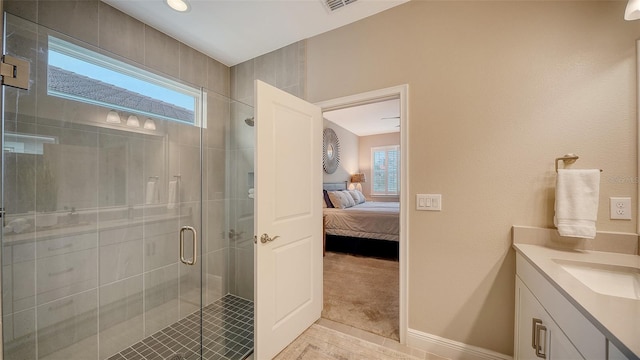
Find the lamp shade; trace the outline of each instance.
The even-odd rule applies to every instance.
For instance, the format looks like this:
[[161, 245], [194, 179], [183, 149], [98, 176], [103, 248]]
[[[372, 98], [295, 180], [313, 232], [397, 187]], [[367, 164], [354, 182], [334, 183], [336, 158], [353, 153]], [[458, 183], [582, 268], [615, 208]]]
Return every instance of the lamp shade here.
[[140, 127], [140, 123], [138, 118], [134, 115], [130, 115], [127, 120], [126, 125], [132, 127]]
[[153, 119], [147, 118], [144, 123], [143, 128], [149, 130], [156, 130], [156, 125]]
[[350, 182], [353, 183], [362, 183], [366, 182], [366, 178], [364, 173], [356, 173], [351, 176]]
[[629, 0], [626, 7], [624, 17], [625, 20], [636, 20], [640, 19], [640, 0]]
[[121, 123], [121, 119], [118, 113], [114, 110], [110, 110], [107, 115], [106, 120], [107, 123]]

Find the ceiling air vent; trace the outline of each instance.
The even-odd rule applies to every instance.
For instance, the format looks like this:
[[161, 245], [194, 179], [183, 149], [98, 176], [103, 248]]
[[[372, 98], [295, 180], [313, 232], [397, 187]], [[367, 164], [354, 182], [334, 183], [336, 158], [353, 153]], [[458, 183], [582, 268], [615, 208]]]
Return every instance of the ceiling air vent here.
[[345, 6], [353, 3], [357, 1], [358, 0], [323, 0], [330, 11], [334, 11]]

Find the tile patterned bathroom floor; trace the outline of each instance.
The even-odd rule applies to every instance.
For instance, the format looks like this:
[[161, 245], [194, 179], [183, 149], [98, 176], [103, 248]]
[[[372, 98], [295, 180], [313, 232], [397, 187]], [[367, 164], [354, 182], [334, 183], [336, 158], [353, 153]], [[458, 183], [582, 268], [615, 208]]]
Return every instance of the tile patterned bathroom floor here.
[[[232, 360], [243, 360], [253, 351], [253, 302], [233, 295], [226, 296], [207, 306], [203, 310], [202, 322], [203, 326], [202, 339], [202, 359], [209, 360], [227, 359]], [[196, 312], [190, 315], [110, 357], [108, 360], [189, 360], [201, 359], [199, 341], [200, 313]]]

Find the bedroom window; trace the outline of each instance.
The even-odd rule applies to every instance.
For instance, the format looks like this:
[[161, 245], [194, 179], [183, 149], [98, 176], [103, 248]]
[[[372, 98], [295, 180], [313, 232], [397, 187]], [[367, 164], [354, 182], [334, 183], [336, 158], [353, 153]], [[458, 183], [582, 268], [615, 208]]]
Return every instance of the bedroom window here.
[[392, 195], [396, 196], [399, 195], [399, 164], [400, 160], [399, 145], [392, 145], [394, 146], [375, 147], [371, 148], [372, 189], [371, 194], [374, 195]]

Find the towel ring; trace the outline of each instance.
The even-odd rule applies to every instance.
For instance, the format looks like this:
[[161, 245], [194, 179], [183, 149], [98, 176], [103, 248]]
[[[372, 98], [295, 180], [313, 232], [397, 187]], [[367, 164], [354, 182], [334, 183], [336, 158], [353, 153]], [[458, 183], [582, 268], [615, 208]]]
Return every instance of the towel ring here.
[[[580, 157], [575, 154], [570, 153], [563, 156], [555, 159], [555, 170], [557, 174], [559, 168], [558, 167], [559, 161], [563, 161], [565, 165], [571, 164], [575, 163], [578, 158]], [[603, 172], [602, 168], [601, 170], [600, 168], [600, 172]]]

